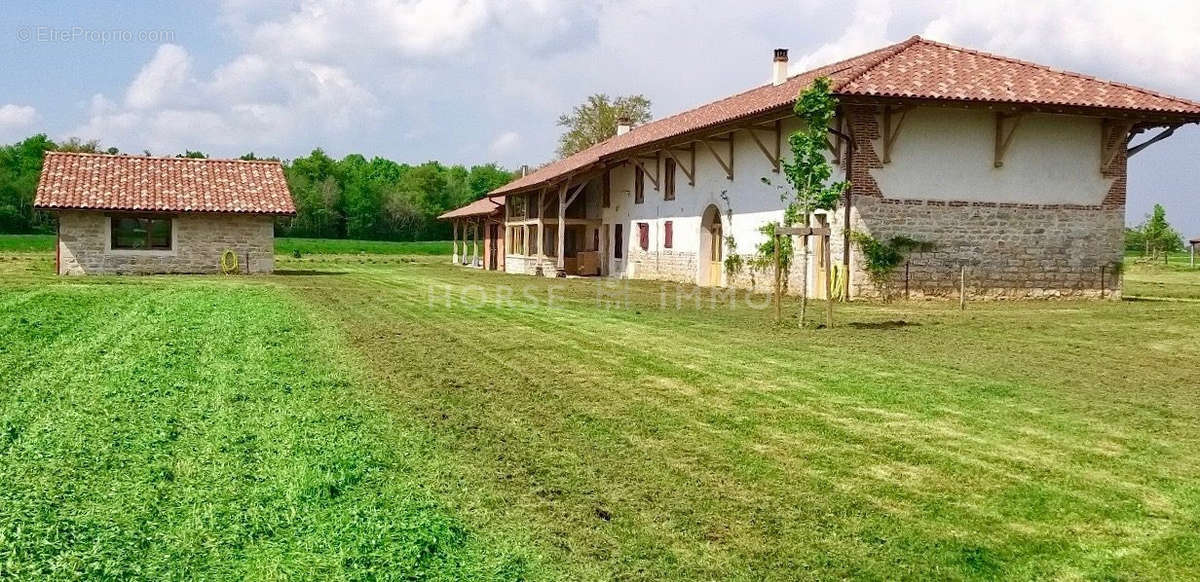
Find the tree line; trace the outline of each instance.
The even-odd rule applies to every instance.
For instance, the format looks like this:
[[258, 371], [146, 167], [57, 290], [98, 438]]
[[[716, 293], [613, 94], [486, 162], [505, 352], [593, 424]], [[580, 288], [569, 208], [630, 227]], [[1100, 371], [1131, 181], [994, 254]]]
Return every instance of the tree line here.
[[[400, 163], [379, 157], [367, 158], [356, 153], [334, 160], [319, 148], [307, 156], [281, 162], [297, 209], [297, 216], [277, 219], [275, 232], [281, 236], [383, 240], [444, 240], [450, 237], [450, 225], [436, 221], [439, 214], [477, 199], [512, 180], [515, 174], [494, 163], [471, 166], [447, 165], [434, 161], [416, 165]], [[34, 210], [32, 205], [45, 153], [49, 151], [64, 151], [121, 154], [116, 148], [104, 148], [96, 141], [67, 140], [57, 144], [42, 133], [17, 143], [0, 147], [0, 233], [53, 233], [56, 228], [53, 215]], [[176, 157], [207, 158], [204, 152], [187, 150]], [[240, 159], [270, 159], [248, 153]]]

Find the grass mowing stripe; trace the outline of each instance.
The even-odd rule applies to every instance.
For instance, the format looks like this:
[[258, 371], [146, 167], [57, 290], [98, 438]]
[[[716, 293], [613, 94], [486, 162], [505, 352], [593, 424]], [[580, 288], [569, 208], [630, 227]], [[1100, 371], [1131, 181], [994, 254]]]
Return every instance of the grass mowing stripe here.
[[[149, 279], [136, 285], [95, 285], [86, 291], [107, 299], [101, 304], [75, 300], [80, 290], [54, 289], [26, 305], [24, 312], [63, 314], [53, 323], [70, 342], [41, 346], [32, 373], [6, 380], [2, 399], [5, 446], [0, 448], [0, 576], [231, 577], [343, 577], [502, 578], [519, 576], [525, 568], [523, 554], [471, 535], [429, 495], [402, 455], [414, 445], [391, 434], [386, 414], [356, 396], [330, 340], [297, 315], [296, 306], [265, 290], [226, 285], [157, 285]], [[14, 341], [24, 345], [44, 330], [19, 326]], [[5, 310], [0, 316], [4, 321], [23, 316]], [[46, 409], [47, 398], [60, 404]]]
[[[1134, 354], [1113, 335], [1141, 328], [1130, 312], [1155, 320], [1174, 319], [1181, 330], [1198, 324], [1196, 311], [1134, 304], [1052, 303], [974, 305], [965, 315], [936, 304], [838, 306], [839, 322], [909, 320], [913, 325], [896, 331], [846, 327], [818, 332], [765, 327], [762, 312], [662, 311], [653, 283], [632, 285], [632, 310], [607, 312], [595, 307], [594, 296], [568, 281], [562, 308], [449, 309], [426, 302], [426, 285], [532, 285], [539, 293], [558, 282], [458, 270], [438, 265], [361, 266], [341, 278], [315, 278], [296, 291], [344, 324], [355, 348], [367, 352], [380, 383], [395, 391], [394, 406], [426, 419], [445, 442], [435, 453], [441, 467], [457, 465], [452, 477], [474, 506], [490, 508], [491, 520], [527, 520], [552, 540], [551, 556], [570, 572], [637, 578], [648, 572], [707, 578], [820, 576], [959, 577], [1104, 577], [1120, 571], [1185, 573], [1187, 550], [1163, 561], [1154, 548], [1186, 541], [1195, 492], [1163, 485], [1200, 471], [1178, 448], [1197, 434], [1179, 421], [1195, 413], [1195, 407], [1159, 408], [1187, 375], [1179, 365], [1157, 367], [1147, 377], [1161, 386], [1138, 398], [1125, 389], [1138, 368]], [[1113, 367], [1106, 372], [1078, 367], [1090, 350]], [[1096, 393], [1105, 378], [1120, 378], [1115, 397]], [[1148, 434], [1141, 424], [1165, 421], [1166, 435]], [[593, 512], [611, 511], [613, 520], [598, 526]], [[1196, 362], [1185, 350], [1174, 361]], [[1101, 532], [1077, 533], [1098, 524]]]

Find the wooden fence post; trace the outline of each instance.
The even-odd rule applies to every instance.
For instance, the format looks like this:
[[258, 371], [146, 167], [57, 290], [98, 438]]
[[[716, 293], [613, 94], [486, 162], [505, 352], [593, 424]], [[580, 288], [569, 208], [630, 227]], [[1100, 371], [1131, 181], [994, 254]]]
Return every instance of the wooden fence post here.
[[[833, 292], [832, 269], [831, 263], [832, 259], [829, 235], [825, 235], [825, 241], [824, 247], [825, 257], [825, 276], [827, 291], [826, 296], [826, 328], [833, 328], [833, 305], [834, 299]], [[848, 272], [847, 275], [847, 288], [846, 292], [848, 298]]]
[[960, 311], [965, 310], [966, 301], [965, 286], [965, 265], [960, 266]]
[[774, 260], [775, 278], [774, 282], [775, 306], [775, 319], [777, 323], [781, 321], [781, 276], [780, 269], [781, 265], [780, 252], [780, 235], [776, 232], [773, 237], [774, 247]]

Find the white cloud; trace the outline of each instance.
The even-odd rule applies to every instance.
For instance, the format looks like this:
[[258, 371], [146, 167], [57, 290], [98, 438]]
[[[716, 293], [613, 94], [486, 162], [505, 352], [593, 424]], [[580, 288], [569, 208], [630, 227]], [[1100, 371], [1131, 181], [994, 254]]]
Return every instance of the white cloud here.
[[125, 106], [136, 109], [145, 109], [157, 106], [178, 93], [183, 87], [188, 79], [191, 60], [186, 50], [175, 44], [164, 44], [159, 47], [151, 61], [143, 67], [126, 91]]
[[887, 0], [857, 0], [849, 24], [837, 39], [827, 43], [791, 62], [789, 67], [792, 74], [809, 70], [888, 45], [888, 26], [892, 16], [891, 3]]
[[101, 94], [94, 95], [88, 105], [90, 119], [71, 133], [88, 139], [99, 139], [132, 151], [147, 149], [161, 153], [173, 153], [181, 150], [214, 148], [226, 152], [265, 147], [279, 147], [291, 140], [336, 133], [350, 126], [354, 120], [370, 121], [377, 113], [376, 100], [372, 93], [358, 84], [341, 68], [302, 60], [274, 61], [260, 55], [244, 54], [212, 72], [207, 80], [191, 76], [191, 58], [181, 46], [163, 45], [130, 84], [122, 107]]
[[488, 150], [491, 155], [497, 157], [505, 157], [513, 153], [520, 144], [521, 139], [520, 134], [514, 131], [506, 131], [495, 138], [491, 143]]
[[305, 58], [326, 59], [332, 56], [348, 56], [354, 53], [376, 53], [383, 49], [400, 56], [425, 57], [453, 54], [466, 48], [488, 20], [489, 4], [483, 0], [409, 0], [397, 2], [387, 2], [376, 0], [305, 0], [295, 9], [284, 15], [270, 16], [259, 14], [257, 24], [242, 3], [227, 3], [226, 8], [235, 14], [234, 19], [247, 23], [253, 45], [258, 52], [272, 52]]
[[1108, 1], [1082, 9], [1077, 2], [1066, 0], [1042, 0], [1032, 3], [1015, 0], [999, 0], [989, 3], [958, 3], [941, 6], [925, 27], [923, 34], [931, 38], [988, 50], [1067, 68], [1083, 67], [1127, 81], [1135, 80], [1165, 89], [1196, 92], [1200, 87], [1193, 69], [1200, 52], [1200, 3], [1190, 1], [1142, 2]]
[[33, 124], [39, 118], [35, 107], [10, 104], [0, 106], [0, 130], [25, 128]]

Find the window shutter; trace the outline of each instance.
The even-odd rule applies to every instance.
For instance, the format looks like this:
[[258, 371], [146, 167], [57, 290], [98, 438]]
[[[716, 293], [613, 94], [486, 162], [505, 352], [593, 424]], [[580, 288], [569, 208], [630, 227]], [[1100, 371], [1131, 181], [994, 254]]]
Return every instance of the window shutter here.
[[640, 166], [635, 166], [635, 204], [640, 204], [644, 202], [644, 172]]
[[664, 200], [675, 200], [675, 176], [676, 164], [674, 159], [669, 157], [665, 160], [664, 169]]
[[644, 251], [648, 251], [649, 247], [649, 223], [640, 222], [638, 223], [639, 237], [639, 246]]
[[664, 222], [664, 248], [673, 248], [673, 222], [669, 220]]

